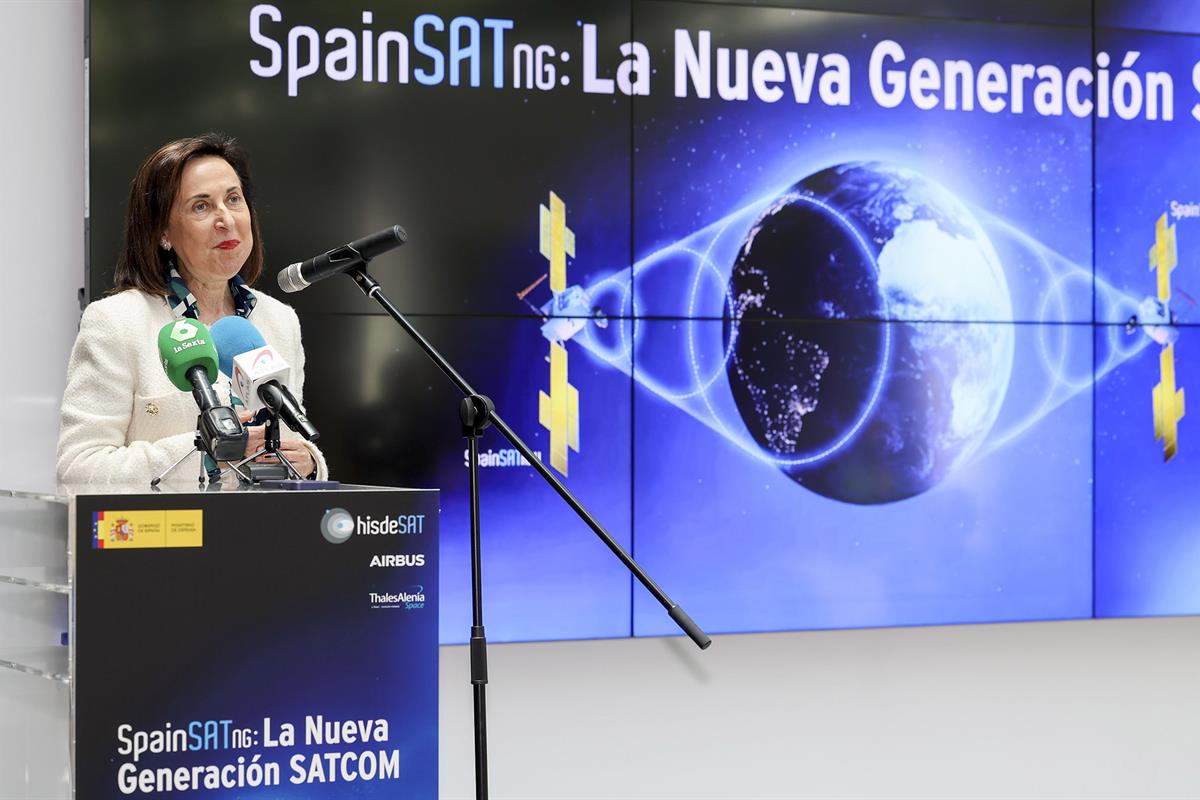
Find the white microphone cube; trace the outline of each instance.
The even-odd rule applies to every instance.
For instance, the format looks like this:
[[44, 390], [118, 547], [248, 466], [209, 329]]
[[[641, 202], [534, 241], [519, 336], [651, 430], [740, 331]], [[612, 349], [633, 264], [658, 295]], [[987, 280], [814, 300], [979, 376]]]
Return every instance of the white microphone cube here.
[[272, 345], [266, 345], [233, 357], [232, 387], [235, 393], [242, 401], [246, 410], [255, 412], [264, 407], [258, 391], [262, 385], [273, 380], [287, 386], [290, 378], [290, 367]]

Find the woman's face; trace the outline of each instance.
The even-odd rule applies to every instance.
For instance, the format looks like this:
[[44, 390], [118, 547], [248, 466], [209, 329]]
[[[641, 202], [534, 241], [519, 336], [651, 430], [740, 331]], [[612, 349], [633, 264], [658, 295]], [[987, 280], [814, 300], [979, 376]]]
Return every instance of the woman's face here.
[[205, 156], [192, 160], [185, 166], [179, 191], [172, 208], [164, 239], [176, 253], [180, 272], [189, 283], [213, 284], [226, 282], [238, 273], [250, 254], [253, 244], [250, 213], [238, 176], [230, 164], [219, 156]]

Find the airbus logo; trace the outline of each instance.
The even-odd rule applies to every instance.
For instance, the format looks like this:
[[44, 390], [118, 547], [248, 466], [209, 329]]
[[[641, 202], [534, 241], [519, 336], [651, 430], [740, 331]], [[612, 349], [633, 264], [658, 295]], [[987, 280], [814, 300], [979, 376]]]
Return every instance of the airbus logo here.
[[373, 556], [369, 564], [370, 567], [389, 567], [393, 568], [404, 567], [419, 567], [425, 565], [425, 554], [386, 554]]

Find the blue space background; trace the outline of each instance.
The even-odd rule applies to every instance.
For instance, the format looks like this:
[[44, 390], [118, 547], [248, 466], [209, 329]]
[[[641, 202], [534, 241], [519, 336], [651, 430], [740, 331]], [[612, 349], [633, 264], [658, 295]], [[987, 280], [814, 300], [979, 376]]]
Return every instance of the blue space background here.
[[[1168, 71], [1175, 80], [1175, 119], [1169, 122], [944, 111], [876, 107], [867, 90], [865, 64], [875, 41], [892, 37], [913, 57], [1058, 65], [1064, 71], [1091, 63], [1091, 29], [906, 19], [778, 9], [719, 8], [690, 26], [714, 30], [714, 46], [845, 52], [855, 68], [851, 108], [796, 104], [673, 99], [668, 80], [660, 77], [651, 98], [635, 103], [635, 251], [642, 257], [821, 169], [850, 161], [879, 161], [915, 170], [945, 186], [972, 208], [1000, 251], [1013, 302], [1013, 322], [1016, 345], [1013, 375], [999, 420], [973, 461], [924, 494], [895, 504], [863, 508], [814, 495], [642, 387], [635, 393], [635, 554], [689, 610], [716, 632], [1197, 612], [1200, 551], [1189, 492], [1197, 478], [1183, 420], [1181, 454], [1167, 465], [1152, 435], [1151, 389], [1158, 380], [1157, 347], [1123, 329], [1132, 305], [1154, 290], [1146, 256], [1156, 219], [1174, 201], [1197, 202], [1191, 65], [1200, 60], [1200, 42], [1190, 36], [1099, 29], [1094, 46], [1118, 59], [1128, 50], [1141, 51], [1139, 69]], [[641, 39], [665, 41], [683, 8], [658, 5], [637, 17]], [[645, 592], [635, 592], [635, 634], [672, 634], [672, 626]], [[1197, 361], [1188, 356], [1189, 306], [1175, 296], [1183, 330], [1177, 350], [1177, 381], [1186, 385]], [[1191, 219], [1179, 223], [1180, 265], [1173, 284], [1186, 290], [1196, 262], [1188, 250]], [[642, 301], [663, 316], [688, 314], [683, 291]], [[670, 373], [669, 359], [647, 348], [635, 372]], [[1113, 4], [1096, 12], [1112, 25], [1131, 26], [1129, 9]], [[654, 320], [642, 324], [678, 336], [680, 321]], [[1057, 285], [1029, 264], [1050, 261]]]
[[[879, 107], [870, 95], [865, 68], [874, 43], [889, 37], [901, 43], [912, 58], [1056, 64], [1066, 70], [1089, 61], [1090, 30], [767, 9], [717, 8], [690, 26], [714, 30], [714, 46], [845, 53], [852, 65], [852, 106], [841, 108], [798, 104], [674, 99], [667, 79], [635, 105], [635, 250], [641, 256], [828, 166], [871, 160], [914, 170], [946, 187], [973, 209], [1001, 252], [1013, 305], [1013, 317], [985, 322], [1013, 327], [1015, 354], [1008, 394], [992, 434], [971, 462], [925, 493], [896, 503], [862, 507], [818, 496], [647, 391], [635, 392], [635, 554], [695, 617], [717, 632], [1083, 617], [1092, 614], [1091, 342], [1091, 120], [1023, 115]], [[1048, 249], [1078, 274], [1061, 306], [1043, 307], [1045, 277], [1005, 252], [1005, 247], [1026, 259]], [[638, 17], [641, 39], [665, 42], [684, 8], [667, 4]], [[669, 634], [672, 626], [646, 594], [635, 591], [635, 632], [640, 635]], [[687, 313], [678, 296], [650, 299], [659, 314]], [[1059, 373], [1047, 370], [1041, 355], [1046, 346], [1066, 361]], [[646, 337], [678, 326], [670, 320], [654, 320]], [[1062, 388], [1063, 372], [1079, 382], [1081, 391]], [[1013, 228], [1038, 243], [1018, 247]], [[1047, 410], [1030, 410], [1047, 394], [1055, 398]], [[644, 359], [636, 368], [651, 373], [664, 367]]]
[[[538, 204], [561, 195], [577, 242], [566, 280], [591, 291], [608, 316], [567, 343], [570, 383], [579, 390], [581, 449], [570, 453], [566, 484], [668, 593], [710, 633], [1200, 613], [1200, 557], [1191, 488], [1200, 481], [1194, 416], [1180, 420], [1180, 453], [1168, 464], [1153, 436], [1151, 390], [1158, 380], [1157, 345], [1125, 322], [1155, 284], [1146, 260], [1156, 220], [1173, 202], [1200, 203], [1200, 122], [1193, 118], [1192, 66], [1200, 59], [1200, 8], [1185, 0], [945, 2], [780, 0], [776, 3], [647, 1], [516, 6], [514, 40], [547, 41], [573, 57], [558, 64], [571, 84], [546, 91], [306, 80], [299, 98], [286, 98], [282, 82], [251, 77], [244, 0], [217, 3], [222, 52], [216, 79], [197, 85], [167, 44], [149, 56], [114, 35], [157, 7], [142, 0], [92, 1], [92, 268], [109, 263], [119, 228], [113, 198], [125, 197], [130, 171], [155, 145], [196, 128], [239, 132], [253, 153], [270, 259], [284, 265], [395, 221], [406, 225], [410, 243], [372, 264], [386, 291], [535, 451], [548, 452], [548, 435], [538, 419], [538, 391], [549, 390], [542, 319], [513, 295], [547, 270], [538, 247]], [[941, 480], [916, 496], [871, 505], [842, 502], [806, 488], [757, 451], [738, 414], [723, 352], [732, 322], [723, 289], [746, 234], [764, 208], [800, 180], [849, 162], [913, 171], [951, 194], [982, 227], [1002, 266], [1012, 312], [986, 318], [925, 320], [950, 332], [982, 326], [1012, 340], [1012, 366], [995, 419], [974, 451]], [[333, 280], [286, 300], [300, 312], [307, 354], [305, 398], [335, 477], [349, 481], [441, 488], [440, 641], [464, 643], [470, 622], [467, 476], [453, 388], [348, 281]], [[503, 641], [677, 634], [665, 613], [530, 468], [488, 469], [481, 474], [484, 590], [489, 639]], [[870, 51], [884, 38], [904, 46], [907, 70], [916, 58], [1095, 68], [1094, 54], [1138, 52], [1137, 71], [1169, 71], [1174, 81], [1174, 121], [1035, 114], [1029, 82], [1024, 113], [879, 107], [867, 85]], [[850, 107], [793, 102], [728, 101], [708, 99], [674, 97], [674, 31], [712, 31], [712, 47], [843, 54], [851, 64]], [[1200, 313], [1181, 292], [1200, 299], [1200, 218], [1178, 220], [1176, 381], [1189, 394], [1200, 375]], [[599, 27], [601, 77], [613, 77], [620, 42], [643, 42], [652, 62], [648, 97], [583, 94], [579, 29], [586, 22]], [[277, 0], [287, 24], [358, 28], [360, 9], [306, 0]], [[375, 8], [375, 30], [404, 29], [431, 5], [408, 0]], [[131, 75], [153, 73], [190, 89], [130, 99], [124, 89]], [[887, 328], [898, 336], [908, 321], [892, 317], [838, 321], [848, 332]], [[432, 10], [443, 15], [496, 16], [489, 4], [456, 0]], [[768, 324], [799, 333], [811, 320], [779, 317]], [[709, 378], [706, 393], [691, 392], [692, 366]], [[253, 103], [213, 103], [230, 86]], [[509, 447], [491, 430], [482, 449]], [[550, 299], [545, 284], [530, 299]]]
[[[1188, 408], [1179, 424], [1180, 450], [1171, 462], [1163, 464], [1161, 444], [1154, 441], [1151, 390], [1159, 381], [1157, 345], [1148, 347], [1100, 379], [1096, 386], [1096, 542], [1095, 591], [1097, 616], [1191, 615], [1200, 612], [1200, 530], [1197, 520], [1195, 487], [1200, 486], [1200, 463], [1192, 443], [1195, 407]], [[1153, 295], [1155, 274], [1148, 267], [1148, 251], [1154, 240], [1154, 221], [1175, 203], [1200, 203], [1200, 172], [1195, 161], [1200, 141], [1200, 124], [1190, 112], [1198, 97], [1190, 84], [1191, 68], [1200, 58], [1200, 39], [1191, 35], [1099, 30], [1096, 44], [1113, 52], [1139, 51], [1157, 67], [1185, 79], [1177, 82], [1177, 120], [1169, 124], [1104, 120], [1096, 124], [1096, 276], [1132, 296]], [[1185, 404], [1200, 396], [1191, 393], [1200, 369], [1198, 342], [1200, 316], [1193, 300], [1200, 291], [1200, 219], [1167, 217], [1175, 225], [1179, 263], [1172, 275], [1172, 309], [1178, 316], [1180, 335], [1175, 345], [1176, 384], [1184, 389]], [[1189, 33], [1200, 31], [1200, 11], [1189, 5], [1158, 2], [1137, 10], [1155, 25], [1176, 24]], [[1098, 302], [1097, 338], [1109, 336], [1108, 326], [1120, 327], [1124, 320], [1117, 314], [1104, 315]]]

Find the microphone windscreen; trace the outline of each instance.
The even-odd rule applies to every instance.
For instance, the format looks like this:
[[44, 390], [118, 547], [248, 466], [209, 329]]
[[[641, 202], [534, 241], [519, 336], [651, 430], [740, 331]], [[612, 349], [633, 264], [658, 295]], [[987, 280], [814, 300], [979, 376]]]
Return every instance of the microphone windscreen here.
[[232, 315], [221, 318], [212, 325], [211, 333], [219, 359], [219, 370], [228, 376], [233, 377], [233, 358], [244, 353], [265, 346], [266, 342], [260, 331], [251, 322], [240, 316]]
[[301, 265], [299, 263], [290, 265], [277, 273], [277, 283], [280, 289], [286, 293], [293, 293], [298, 292], [305, 288], [308, 284], [303, 279], [299, 271]]
[[182, 391], [191, 391], [193, 387], [187, 376], [187, 372], [196, 365], [204, 367], [210, 382], [216, 381], [218, 373], [218, 353], [209, 330], [202, 322], [188, 318], [180, 318], [164, 325], [158, 336], [158, 351], [163, 368], [173, 385]]

